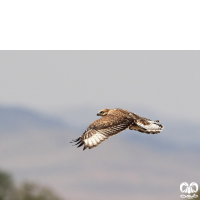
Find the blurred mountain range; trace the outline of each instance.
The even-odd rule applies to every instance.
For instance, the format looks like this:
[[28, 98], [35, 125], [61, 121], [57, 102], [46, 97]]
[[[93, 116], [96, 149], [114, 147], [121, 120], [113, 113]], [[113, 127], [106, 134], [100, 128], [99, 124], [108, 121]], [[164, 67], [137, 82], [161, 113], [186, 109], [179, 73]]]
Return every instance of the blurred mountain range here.
[[127, 130], [122, 133], [110, 138], [97, 147], [91, 150], [87, 150], [83, 152], [81, 148], [75, 148], [69, 142], [81, 135], [90, 123], [98, 118], [95, 114], [101, 109], [84, 107], [76, 109], [68, 109], [51, 116], [46, 114], [24, 108], [14, 107], [8, 107], [0, 106], [0, 168], [5, 169], [11, 172], [19, 183], [24, 179], [38, 182], [54, 188], [63, 196], [67, 199], [76, 200], [88, 200], [113, 199], [117, 200], [122, 199], [153, 199], [151, 200], [179, 199], [181, 194], [179, 188], [181, 182], [195, 182], [200, 183], [200, 144], [199, 146], [200, 136], [199, 131], [200, 125], [190, 122], [182, 120], [170, 118], [148, 110], [137, 109], [137, 113], [142, 116], [152, 119], [159, 119], [165, 127], [164, 131], [158, 135], [145, 134], [138, 132]]
[[0, 109], [0, 129], [1, 133], [7, 132], [20, 131], [28, 130], [33, 129], [61, 129], [66, 128], [66, 123], [54, 117], [50, 117], [44, 114], [38, 113], [34, 111], [23, 108], [15, 107], [5, 107], [1, 106]]

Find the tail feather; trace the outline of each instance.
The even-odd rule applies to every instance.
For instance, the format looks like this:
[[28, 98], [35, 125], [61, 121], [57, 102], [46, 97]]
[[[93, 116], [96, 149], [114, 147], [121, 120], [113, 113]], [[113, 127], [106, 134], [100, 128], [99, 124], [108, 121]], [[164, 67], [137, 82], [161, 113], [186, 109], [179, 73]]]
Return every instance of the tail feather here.
[[151, 133], [154, 134], [159, 133], [163, 130], [164, 126], [160, 124], [158, 124], [159, 120], [153, 121], [152, 120], [140, 119], [141, 120], [136, 120], [133, 125], [130, 126], [129, 129], [134, 130], [135, 130], [149, 134]]

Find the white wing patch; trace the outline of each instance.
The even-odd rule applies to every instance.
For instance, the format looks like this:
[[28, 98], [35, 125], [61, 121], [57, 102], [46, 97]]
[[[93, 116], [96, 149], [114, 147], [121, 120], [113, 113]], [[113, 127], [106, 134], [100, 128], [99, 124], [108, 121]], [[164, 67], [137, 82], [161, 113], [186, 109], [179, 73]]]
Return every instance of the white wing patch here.
[[88, 130], [85, 134], [85, 136], [84, 134], [82, 140], [84, 143], [84, 147], [83, 151], [84, 150], [87, 148], [91, 149], [91, 148], [95, 147], [101, 143], [103, 141], [109, 137], [110, 136], [107, 136], [99, 131], [98, 131], [92, 129]]

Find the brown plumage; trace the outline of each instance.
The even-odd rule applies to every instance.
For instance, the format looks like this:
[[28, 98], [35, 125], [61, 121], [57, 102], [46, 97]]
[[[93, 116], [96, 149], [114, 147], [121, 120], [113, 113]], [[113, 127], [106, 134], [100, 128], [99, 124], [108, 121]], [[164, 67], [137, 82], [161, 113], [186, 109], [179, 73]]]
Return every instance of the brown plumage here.
[[123, 109], [118, 108], [116, 109], [106, 109], [100, 110], [97, 114], [97, 116], [101, 116], [103, 117], [99, 119], [90, 124], [89, 126], [81, 136], [75, 140], [71, 141], [73, 142], [77, 142], [76, 145], [80, 146], [84, 145], [83, 151], [87, 148], [91, 149], [92, 148], [97, 146], [102, 142], [107, 139], [111, 136], [115, 135], [128, 128], [131, 130], [135, 130], [149, 134], [151, 133], [154, 134], [160, 133], [164, 127], [160, 124], [158, 120], [154, 121], [151, 120], [146, 118], [141, 117], [136, 114]]

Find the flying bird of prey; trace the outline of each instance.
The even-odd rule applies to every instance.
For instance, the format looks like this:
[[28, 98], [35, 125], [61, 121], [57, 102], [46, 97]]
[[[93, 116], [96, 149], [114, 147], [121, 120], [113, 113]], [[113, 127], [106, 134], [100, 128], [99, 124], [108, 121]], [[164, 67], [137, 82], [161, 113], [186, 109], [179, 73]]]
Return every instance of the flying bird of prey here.
[[159, 125], [159, 120], [154, 121], [146, 118], [141, 117], [136, 114], [123, 109], [118, 108], [114, 109], [106, 109], [100, 110], [97, 114], [97, 116], [103, 117], [99, 119], [90, 124], [89, 126], [81, 136], [70, 143], [75, 142], [78, 147], [84, 146], [83, 151], [87, 148], [91, 149], [92, 148], [97, 146], [102, 142], [107, 139], [111, 136], [115, 135], [123, 131], [128, 128], [131, 130], [134, 130], [142, 132], [149, 134], [155, 134], [160, 133], [164, 127], [160, 124]]

